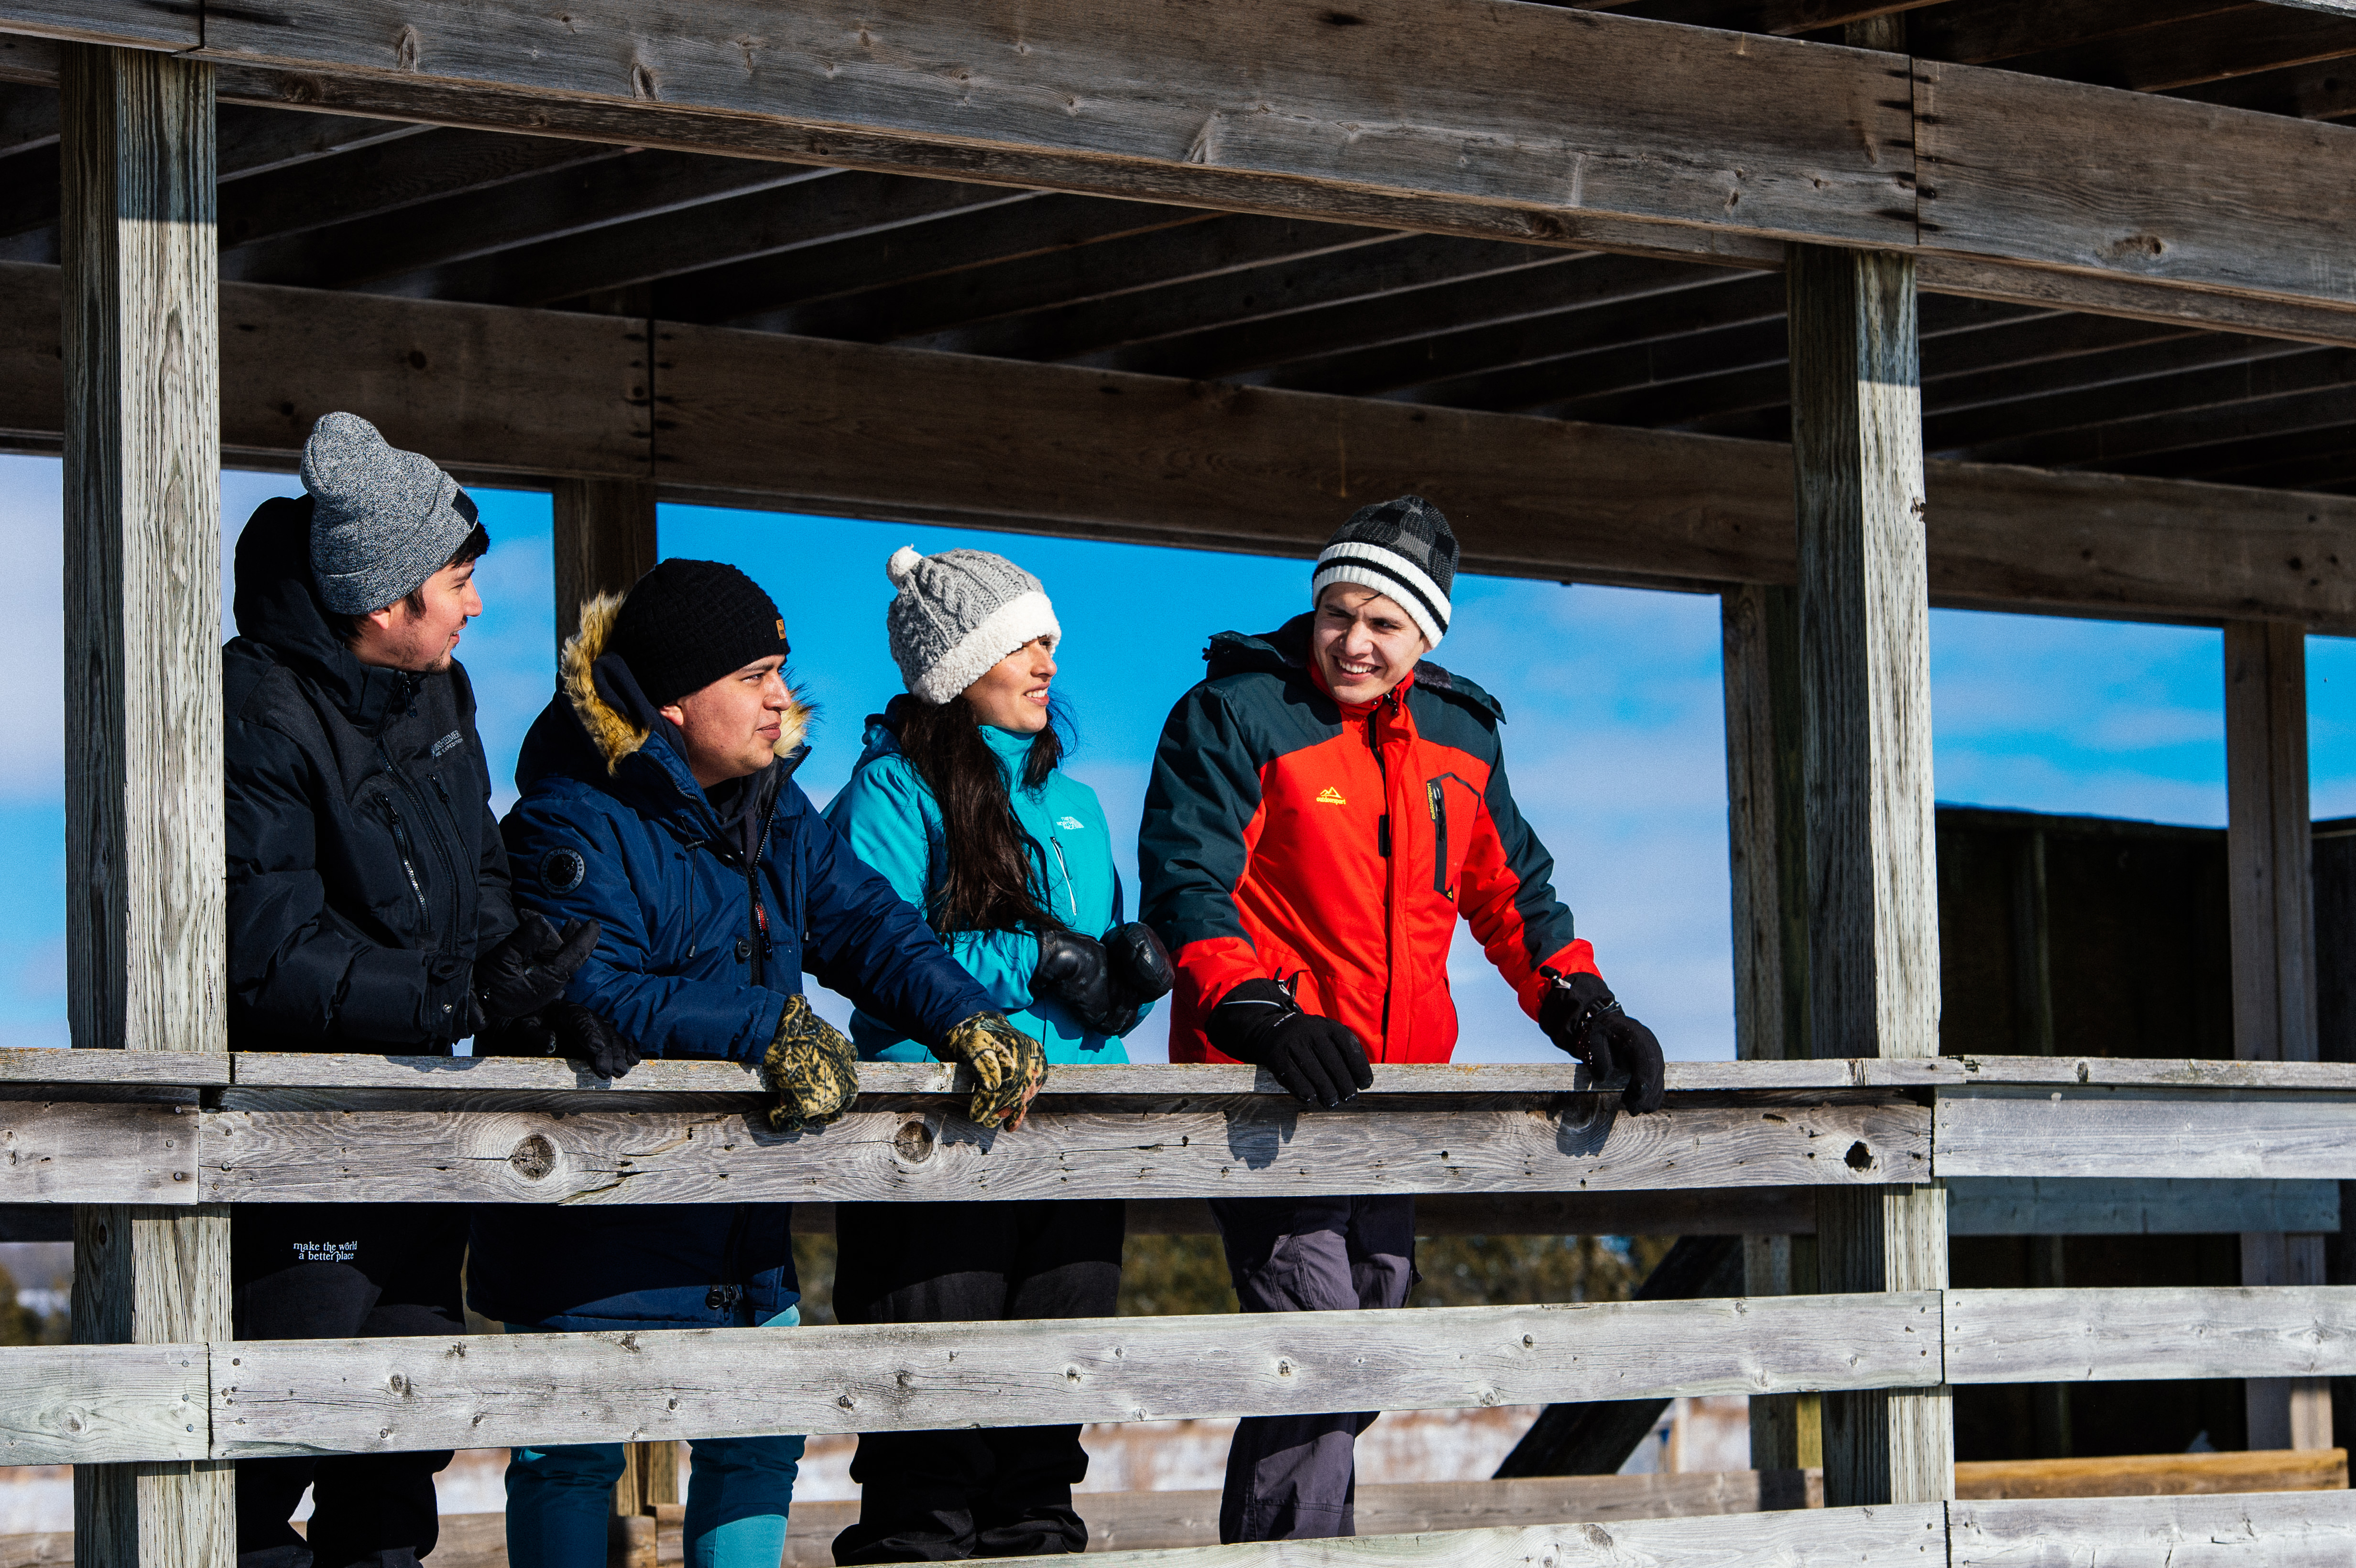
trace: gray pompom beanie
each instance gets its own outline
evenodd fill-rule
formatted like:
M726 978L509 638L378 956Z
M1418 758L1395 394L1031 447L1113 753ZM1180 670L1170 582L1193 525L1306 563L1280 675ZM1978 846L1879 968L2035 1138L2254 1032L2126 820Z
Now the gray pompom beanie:
M322 598L330 613L355 616L396 604L447 564L476 527L477 507L451 476L423 455L392 448L367 419L337 411L318 419L304 447L300 473L305 487L315 499L310 541L311 566Z
M924 703L938 706L959 695L1010 653L1038 637L1059 642L1060 627L1040 581L1004 557L980 550L952 549L926 558L909 546L895 551L887 564L887 576L898 591L887 610L887 636L907 690Z

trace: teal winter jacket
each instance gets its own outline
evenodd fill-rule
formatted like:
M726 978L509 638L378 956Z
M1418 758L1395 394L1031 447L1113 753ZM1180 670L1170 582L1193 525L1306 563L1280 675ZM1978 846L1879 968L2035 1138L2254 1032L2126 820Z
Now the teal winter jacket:
M1023 787L1020 772L1033 738L983 726L981 731L1004 769L1018 823L1041 849L1045 880L1034 878L1031 891L1040 903L1081 935L1098 936L1124 920L1123 900L1106 821L1095 791L1058 770L1037 791ZM865 749L850 780L824 813L861 860L885 878L903 899L923 910L946 877L944 825L935 796L897 746L897 720L905 698L868 721ZM948 949L1017 1028L1043 1041L1050 1064L1120 1063L1129 1060L1119 1039L1088 1031L1055 997L1033 997L1030 987L1039 958L1036 936L1022 931L957 932L945 938ZM888 1023L863 1011L855 1012L851 1034L861 1057L871 1060L930 1061L933 1054Z

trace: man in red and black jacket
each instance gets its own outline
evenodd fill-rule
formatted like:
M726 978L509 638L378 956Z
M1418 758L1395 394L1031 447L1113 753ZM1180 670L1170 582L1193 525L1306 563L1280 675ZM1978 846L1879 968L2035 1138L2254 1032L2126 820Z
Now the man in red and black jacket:
M1529 1014L1553 1042L1604 1076L1626 1071L1629 1111L1658 1108L1662 1055L1651 1031L1621 1011L1552 886L1552 859L1515 807L1504 773L1498 703L1478 688L1420 658L1446 633L1458 545L1439 509L1412 495L1358 511L1333 536L1315 565L1312 611L1261 636L1220 633L1206 651L1207 677L1177 703L1159 743L1140 837L1144 914L1175 956L1171 1059L1258 1063L1305 1103L1333 1107L1371 1084L1370 1062L1446 1062L1458 1035L1446 964L1460 913ZM1215 1200L1232 1276L1246 1311L1402 1307L1412 1274L1412 1197ZM1231 1445L1220 1522L1224 1541L1352 1535L1355 1440L1374 1413L1245 1419Z

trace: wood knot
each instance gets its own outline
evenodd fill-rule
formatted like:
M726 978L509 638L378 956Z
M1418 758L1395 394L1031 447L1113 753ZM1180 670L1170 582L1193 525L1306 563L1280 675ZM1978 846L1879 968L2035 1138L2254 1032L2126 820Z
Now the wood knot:
M395 61L397 69L409 73L419 70L423 39L414 26L404 26L395 39Z
M508 1158L511 1168L526 1180L536 1181L545 1179L553 1169L557 1161L557 1150L544 1135L534 1133L519 1142Z
M932 1129L922 1120L911 1120L902 1125L894 1137L894 1147L902 1159L911 1164L919 1164L930 1159L937 1143Z
M1874 1154L1866 1143L1859 1141L1852 1144L1845 1157L1845 1162L1851 1169L1862 1172L1870 1169L1874 1164Z

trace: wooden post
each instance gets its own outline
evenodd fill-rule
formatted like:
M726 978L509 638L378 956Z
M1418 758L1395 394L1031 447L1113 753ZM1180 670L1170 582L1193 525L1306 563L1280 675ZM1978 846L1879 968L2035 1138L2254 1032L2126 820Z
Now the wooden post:
M1803 707L1796 591L1783 586L1740 585L1721 593L1737 1052L1741 1060L1783 1060L1806 1057L1807 898ZM1751 1402L1752 1467L1762 1470L1813 1468L1822 1465L1818 1395L1755 1395ZM1765 1235L1744 1237L1745 1294L1755 1296L1814 1292L1815 1285L1815 1238Z
M1914 262L1908 257L1794 245L1787 255L1806 776L1809 1043L1815 1057L1916 1057L1936 1055L1939 976L1930 735L1926 563ZM1828 1395L1823 1403L1826 1506L1933 1500L1953 1496L1952 1407L1945 1389ZM1819 1197L1817 1284L1826 1292L1941 1289L1948 1283L1944 1191L1937 1186L1828 1189Z
M560 647L578 628L580 604L599 592L625 591L657 562L657 514L655 487L651 481L566 479L553 485L554 563L557 637Z
M2319 1053L2303 627L2285 622L2228 622L2224 630L2230 903L2234 1041L2237 1059L2256 1061L2316 1061ZM2329 1381L2269 1379L2247 1382L2248 1445L2251 1449L2321 1448L2332 1445ZM2312 1285L2324 1280L2324 1238L2265 1232L2242 1236L2244 1285Z
M213 83L210 68L164 54L64 45L60 69L65 519L68 924L71 1037L78 1048L226 1050L220 620L219 414ZM77 1211L72 1327L77 1342L190 1342L230 1338L229 1223L222 1207L102 1206ZM76 1559L82 1568L230 1568L235 1552L231 1468L224 1463L78 1465L74 1470Z
M657 561L657 500L652 481L565 479L553 485L553 539L558 649L578 630L581 606L594 595L627 589ZM624 1475L616 1481L609 1540L610 1568L654 1568L654 1505L680 1501L676 1446L667 1443L626 1444Z

